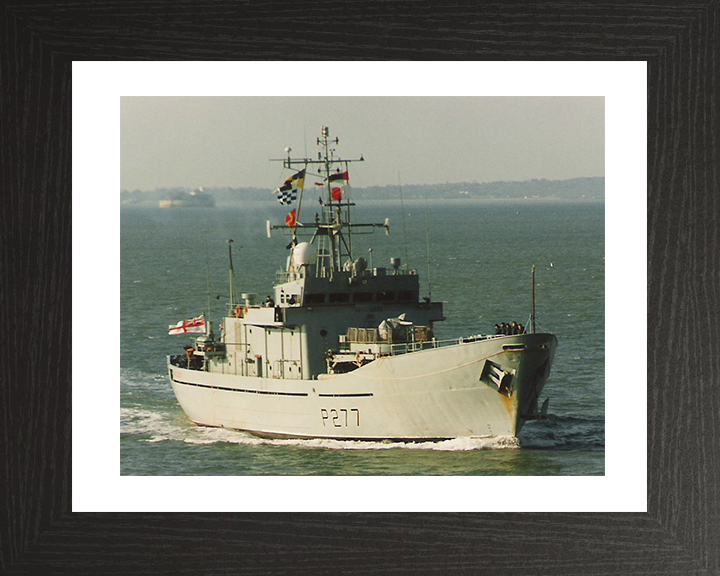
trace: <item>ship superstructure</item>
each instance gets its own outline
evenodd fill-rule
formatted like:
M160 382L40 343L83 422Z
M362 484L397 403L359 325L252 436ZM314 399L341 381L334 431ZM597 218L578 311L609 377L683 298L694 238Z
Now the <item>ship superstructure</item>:
M525 420L538 417L538 400L549 373L557 341L552 334L527 333L480 335L451 340L436 340L433 324L444 319L442 304L420 296L419 275L394 257L389 268L370 266L364 257L353 257L353 235L377 229L389 231L389 223L352 223L348 186L350 165L365 159L346 160L336 156L337 138L331 140L328 127L323 127L318 141L318 159L292 159L289 148L283 166L294 172L276 192L281 203L296 204L283 226L267 226L268 235L279 228L291 237L285 268L277 275L273 296L261 302L252 292L236 297L231 243L229 247L231 295L218 337L204 322L187 331L203 331L194 347L168 359L168 372L178 401L194 423L248 431L259 436L375 440L436 440L467 436L516 436ZM301 222L305 179L311 175L320 180L322 212L310 221Z

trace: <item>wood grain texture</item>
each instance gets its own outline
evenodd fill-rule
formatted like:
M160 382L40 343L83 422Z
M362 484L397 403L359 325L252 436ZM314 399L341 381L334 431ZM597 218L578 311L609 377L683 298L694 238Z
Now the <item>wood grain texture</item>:
M0 185L5 203L0 213L0 327L4 336L0 356L0 572L11 574L243 574L345 573L594 575L629 574L720 574L720 302L719 181L720 159L719 20L717 0L697 2L430 2L425 1L308 3L172 0L30 3L6 0L0 7ZM602 60L648 60L648 514L71 514L71 60L254 60L295 59Z

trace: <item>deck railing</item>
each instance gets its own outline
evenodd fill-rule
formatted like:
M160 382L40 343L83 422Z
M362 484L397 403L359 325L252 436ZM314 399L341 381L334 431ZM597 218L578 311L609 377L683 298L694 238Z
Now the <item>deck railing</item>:
M427 341L414 341L403 343L391 344L391 355L405 354L422 350L452 346L478 341L483 340L488 340L497 338L502 336L490 335L478 335L474 336L439 340L434 339Z
M349 350L350 343L357 344L377 344L389 346L389 355L397 355L415 352L422 350L432 349L469 343L482 340L489 340L503 337L503 335L475 335L473 336L439 340L435 339L423 341L412 341L392 344L380 341L374 343L351 341L347 341L341 347L341 349Z

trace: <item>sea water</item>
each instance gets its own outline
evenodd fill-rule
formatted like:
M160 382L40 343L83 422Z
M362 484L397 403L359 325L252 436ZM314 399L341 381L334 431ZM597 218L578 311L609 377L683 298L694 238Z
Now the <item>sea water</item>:
M462 200L367 201L353 210L353 221L391 222L389 237L379 228L372 233L352 235L354 257L363 256L375 267L389 267L392 256L420 274L422 295L444 303L445 321L434 325L438 339L493 333L495 323L516 321L528 325L532 304L532 266L536 267L536 311L538 328L556 334L559 343L551 373L540 400L550 397L548 419L526 422L519 438L479 439L462 438L443 442L410 444L314 440L262 440L242 432L194 426L177 403L166 375L165 357L192 343L191 336L168 336L167 325L205 313L218 328L229 293L228 239L232 239L232 253L238 292L254 292L262 299L271 294L275 273L285 266L290 238L278 230L268 240L264 221L283 222L285 212L273 201L248 203L240 207L179 209L128 206L121 209L121 262L120 433L121 475L604 475L605 413L604 328L604 203L596 202ZM304 207L300 220L313 221L317 205Z

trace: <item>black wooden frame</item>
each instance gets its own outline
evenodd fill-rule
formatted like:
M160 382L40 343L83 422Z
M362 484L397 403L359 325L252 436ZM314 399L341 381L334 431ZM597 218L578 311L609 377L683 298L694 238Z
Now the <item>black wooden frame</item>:
M0 324L3 336L0 369L0 573L128 574L160 573L187 574L373 573L377 572L499 574L712 574L720 572L720 382L720 341L719 134L720 22L718 0L675 2L640 0L636 2L476 2L434 3L423 0L378 3L342 0L336 4L161 0L130 4L119 0L50 4L6 0L0 7L0 183L4 204L0 214ZM83 354L71 341L71 64L73 60L262 60L287 58L345 60L640 60L648 62L648 513L540 514L80 514L71 512L71 354ZM645 406L637 406L638 417L645 417Z

